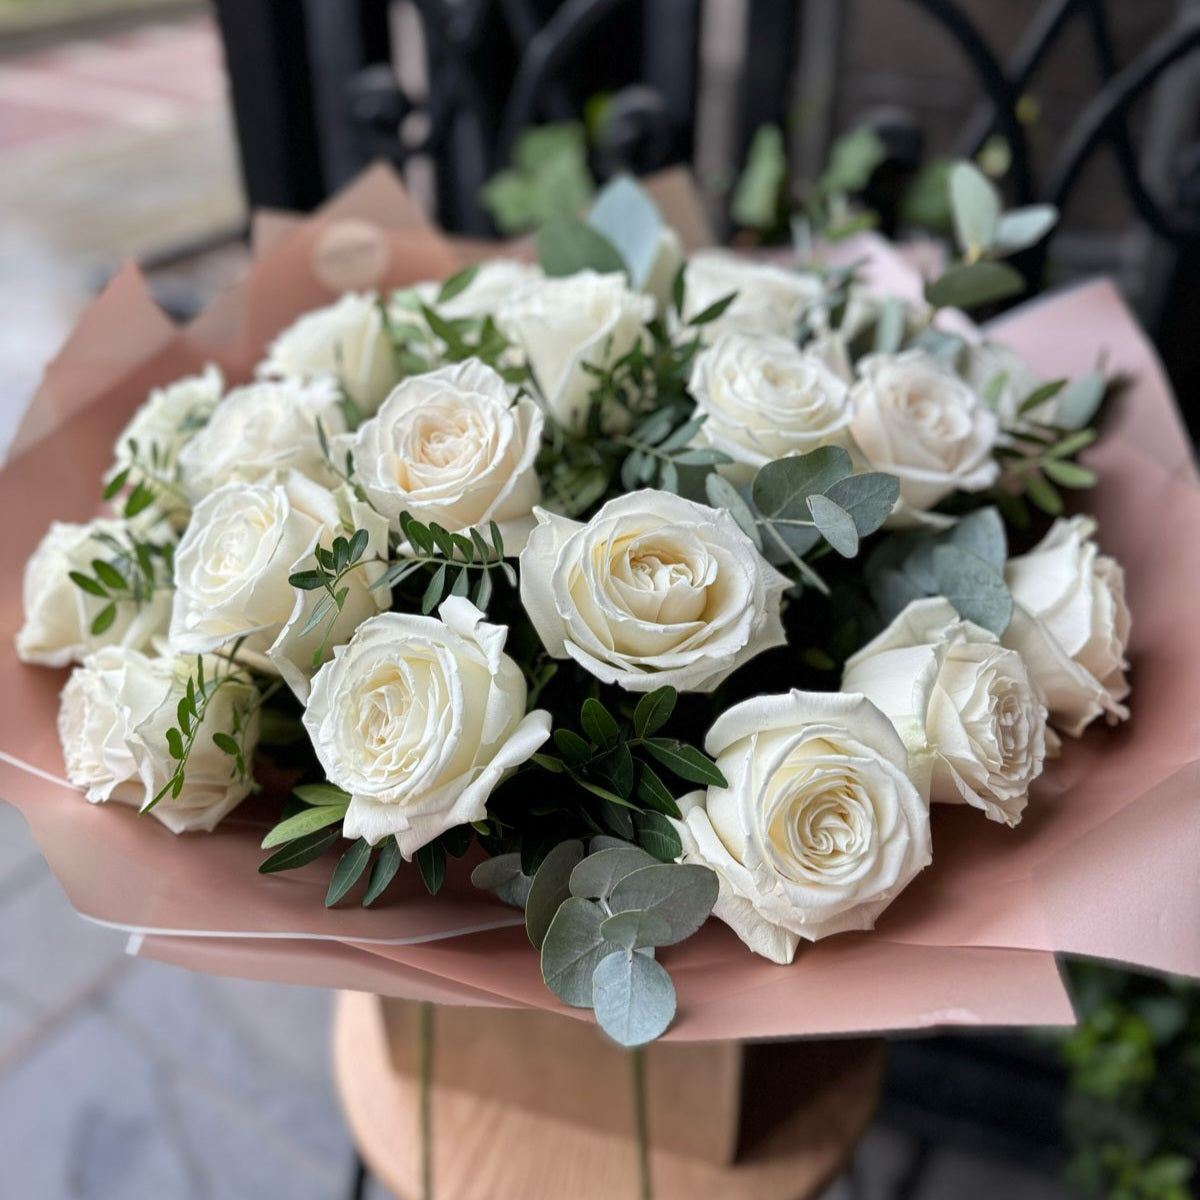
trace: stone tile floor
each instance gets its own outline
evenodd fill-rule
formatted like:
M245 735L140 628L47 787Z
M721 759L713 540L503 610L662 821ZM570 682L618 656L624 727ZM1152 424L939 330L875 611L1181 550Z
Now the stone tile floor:
M317 990L204 977L126 955L123 935L78 919L43 862L19 813L0 802L0 1200L248 1200L252 1197L339 1200L351 1191L353 1152L333 1091L328 1042L331 995ZM217 41L208 22L190 21L7 61L0 58L0 404L0 458L38 375L107 271L124 255L149 253L237 225L243 216ZM917 1200L1062 1199L1071 1193L1041 1175L947 1149L935 1152ZM885 1200L906 1172L915 1147L906 1135L879 1125L870 1131L857 1158L856 1184L839 1180L823 1200ZM369 1200L389 1200L373 1183Z

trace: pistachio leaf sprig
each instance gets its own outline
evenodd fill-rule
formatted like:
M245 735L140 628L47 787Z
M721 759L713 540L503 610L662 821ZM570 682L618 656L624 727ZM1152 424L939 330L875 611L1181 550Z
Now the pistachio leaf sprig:
M173 583L175 545L172 541L156 542L142 539L131 530L127 538L123 539L107 532L97 532L92 537L111 551L108 558L97 557L90 562L91 571L71 570L68 577L84 593L106 602L95 615L90 626L91 633L99 637L115 623L119 605L132 605L139 608L148 602L155 592L172 589Z

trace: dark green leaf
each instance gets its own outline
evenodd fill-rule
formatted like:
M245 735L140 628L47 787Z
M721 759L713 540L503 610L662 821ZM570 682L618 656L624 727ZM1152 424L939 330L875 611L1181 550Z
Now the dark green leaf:
M633 719L634 733L640 738L654 734L668 722L676 706L678 694L675 688L669 686L656 689L643 695L639 700L636 706Z
M300 867L319 858L341 838L340 829L332 830L319 830L291 842L278 850L261 863L258 869L260 873L267 874Z
M591 749L587 742L578 734L571 730L564 728L558 728L553 731L553 739L556 747L569 766L579 765L590 757Z
M132 518L138 515L146 509L154 502L155 492L143 482L139 482L135 487L126 500L123 511L126 518Z
M320 589L325 586L326 576L323 571L313 570L307 570L289 574L288 581L291 586L298 589L308 591Z
M107 501L112 499L122 490L129 478L129 468L125 468L110 480L104 489L102 498Z
M436 303L443 304L453 299L468 289L478 274L480 264L474 263L460 270L445 280L437 294Z
M227 755L234 756L241 754L241 749L237 741L229 734L219 730L212 735L212 739L217 748Z
M682 843L678 832L667 818L659 813L651 811L638 814L634 817L638 844L660 861L670 863L679 858L682 853Z
M94 559L91 564L93 570L97 578L108 588L115 591L125 590L129 587L126 578L115 566L101 559Z
M687 781L709 786L728 787L727 781L713 762L698 749L676 740L661 738L648 738L644 743L649 753L676 775Z
M416 851L414 858L423 882L430 895L436 895L444 882L446 870L446 855L444 849L436 841L427 844Z
M114 623L117 611L115 604L110 602L96 616L92 622L90 628L91 634L98 636L107 631Z
M105 599L109 598L105 588L96 580L78 571L73 570L68 573L70 579L75 585L88 594Z
M651 766L646 763L639 763L637 769L636 796L646 807L679 820L681 814L674 796Z
M343 853L332 875L324 902L326 907L331 907L341 900L362 875L371 858L372 848L365 838L360 837Z
M385 891L396 875L403 860L395 837L387 837L380 845L380 851L371 870L367 887L362 900L362 906L369 907Z
M984 260L952 267L939 277L926 285L925 294L927 301L934 306L952 306L964 310L1012 297L1024 291L1026 286L1023 275L1005 263Z
M709 305L698 314L690 319L687 324L692 327L701 327L714 321L721 317L737 298L738 292L733 292Z
M603 273L626 272L626 265L619 252L608 239L595 229L576 218L564 215L550 217L537 233L537 250L540 263L546 274L553 277L569 276L588 269Z

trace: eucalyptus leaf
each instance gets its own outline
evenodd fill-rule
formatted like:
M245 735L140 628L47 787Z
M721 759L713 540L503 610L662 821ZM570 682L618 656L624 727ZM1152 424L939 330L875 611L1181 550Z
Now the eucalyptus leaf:
M955 608L962 617L1000 636L1006 630L1012 615L1012 599L1002 575L982 558L957 544L935 546L932 557L940 592Z
M654 960L642 954L620 951L603 958L594 969L592 998L597 1020L603 1030L618 1043L627 1047L643 1045L656 1039L669 1027L676 1010L676 996L674 986L666 970Z
M974 553L997 571L1002 574L1007 557L1007 541L1004 523L997 509L990 506L965 515L946 534L948 541Z
M691 864L655 864L638 869L615 884L609 898L609 906L614 913L632 910L647 911L663 919L670 927L670 939L657 943L663 945L673 944L689 937L703 925L717 899L718 883L716 874L707 867Z
M556 214L542 225L537 236L537 247L539 260L546 275L554 277L568 276L589 269L604 273L626 272L626 264L612 242L596 229L577 218Z
M555 845L543 860L534 877L526 903L526 926L528 935L533 946L540 948L559 907L570 896L569 881L574 869L584 856L583 843L577 840L568 840Z
M857 554L859 546L859 539L854 517L826 495L809 495L807 502L817 529L834 550L844 557L851 558Z
M969 256L976 256L991 245L996 232L1002 206L996 189L983 173L972 163L961 161L951 167L948 178L951 208L956 237L963 252Z
M712 507L728 511L741 530L748 536L758 549L762 550L762 540L754 513L738 491L729 481L719 474L714 472L705 477L705 489L707 500Z
M1002 214L996 224L991 248L995 253L1011 254L1035 245L1050 233L1058 219L1059 213L1055 206L1048 204L1038 204L1011 210Z
M895 476L881 472L866 472L849 476L834 483L825 491L824 496L852 516L859 537L865 537L879 529L891 513L899 496L899 481Z
M604 849L585 858L576 865L570 875L569 890L571 895L584 898L606 900L616 884L626 876L639 869L656 864L655 859L642 849L628 844L617 848Z
M884 300L876 326L874 336L874 352L882 354L895 354L900 348L905 334L905 313L903 305L897 297L889 296Z
M910 602L929 594L919 588L901 571L894 568L882 568L871 576L870 582L872 597L885 623L890 621L907 607Z
M644 287L656 261L663 222L658 209L646 191L630 176L622 176L613 180L600 191L587 218L587 224L604 236L620 255L628 269L633 287L639 289Z
M768 518L808 519L807 498L814 494L823 494L835 483L851 475L853 470L849 454L840 447L829 446L819 448L804 455L784 458L767 463L758 471L752 486L752 500L759 513Z
M1023 276L1012 267L1004 263L987 260L952 266L936 279L926 285L925 296L929 303L935 306L949 306L968 309L1011 297L1024 292L1026 285Z
M1057 396L1054 423L1069 429L1081 429L1091 422L1105 396L1107 381L1104 375L1096 370L1069 382Z
M590 1007L592 1003L592 976L600 961L613 951L613 946L602 937L600 927L608 915L598 905L587 899L572 897L564 901L555 912L541 944L540 964L543 978L548 988L563 1002L574 1007Z
M521 874L521 855L515 852L496 856L487 859L474 868L470 877L472 885L482 890L494 890Z
M627 950L633 950L671 944L672 930L668 922L661 917L649 911L628 910L615 914L604 921L600 928L601 935L608 941Z

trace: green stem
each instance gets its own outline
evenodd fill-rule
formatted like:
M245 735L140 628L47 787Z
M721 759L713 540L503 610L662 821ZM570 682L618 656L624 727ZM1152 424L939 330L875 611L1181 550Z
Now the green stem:
M646 1096L645 1063L645 1052L643 1047L636 1047L630 1051L635 1133L637 1145L639 1185L638 1200L653 1200L653 1188L650 1157L649 1129Z
M429 1002L421 1002L419 1010L419 1128L420 1148L421 1200L433 1200L432 1102L435 1005Z

